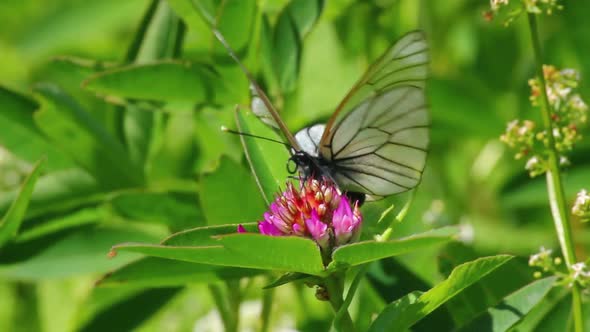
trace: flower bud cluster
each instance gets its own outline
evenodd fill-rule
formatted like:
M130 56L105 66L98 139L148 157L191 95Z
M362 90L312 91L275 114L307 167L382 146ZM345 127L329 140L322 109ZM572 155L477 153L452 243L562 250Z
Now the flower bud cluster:
M539 252L530 256L529 261L529 266L538 268L542 270L542 272L540 271L535 272L535 277L539 278L544 273L550 272L554 272L557 270L557 266L561 264L561 258L552 256L552 250L541 247Z
M590 270L585 262L579 262L572 265L571 268L572 271L569 277L569 282L570 288L574 282L578 283L582 288L586 288L590 287Z
M587 190L583 189L577 195L576 199L572 208L572 214L580 218L581 222L586 222L590 221L590 195Z
M561 257L552 257L552 250L541 247L539 252L530 256L529 261L529 266L537 268L539 269L533 273L535 278L540 278L546 275L554 275L558 277L558 283L564 285L572 287L575 282L583 288L590 288L590 270L585 262L580 262L573 264L567 272L565 268L559 268L562 262Z
M492 15L500 16L506 25L510 24L514 20L524 13L543 14L551 15L557 10L562 10L563 8L559 0L490 0L491 14Z
M571 69L558 70L553 66L543 66L553 128L551 133L557 151L560 156L560 166L569 166L569 160L565 154L572 150L577 142L582 138L579 128L586 124L588 117L588 107L577 92L578 83L580 78L578 73ZM532 177L544 173L547 168L547 151L550 147L549 134L546 130L539 130L534 122L527 120L514 120L508 124L506 132L499 138L510 147L516 150L515 159L526 159L525 168ZM543 97L540 83L538 79L530 79L529 83L531 90L530 100L533 106L539 106Z

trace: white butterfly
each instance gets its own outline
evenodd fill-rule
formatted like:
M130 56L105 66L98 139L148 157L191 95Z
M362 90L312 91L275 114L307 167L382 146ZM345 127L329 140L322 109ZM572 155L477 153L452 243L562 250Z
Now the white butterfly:
M236 59L250 80L253 92L252 109L262 121L280 130L292 148L290 160L294 161L303 176L323 176L331 178L341 189L350 193L368 194L372 199L411 190L420 182L426 159L429 142L429 117L424 88L428 72L428 45L422 32L416 31L404 35L374 63L344 98L326 124L318 124L301 130L293 136L289 131L268 98L237 59ZM235 57L221 35L217 33L218 37Z

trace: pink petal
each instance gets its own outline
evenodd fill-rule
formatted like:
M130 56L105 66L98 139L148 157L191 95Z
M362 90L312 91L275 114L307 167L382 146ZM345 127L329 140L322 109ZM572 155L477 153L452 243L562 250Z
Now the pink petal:
M261 234L272 236L280 236L284 234L271 222L267 221L263 221L258 223L258 227Z
M327 245L329 237L327 230L329 226L321 221L317 212L314 208L311 214L311 218L305 220L306 227L313 238L322 248Z

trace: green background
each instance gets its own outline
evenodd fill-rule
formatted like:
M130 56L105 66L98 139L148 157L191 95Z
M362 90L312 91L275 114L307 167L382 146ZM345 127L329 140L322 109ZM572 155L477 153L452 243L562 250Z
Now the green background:
M17 239L0 250L0 331L126 330L136 328L141 331L183 331L208 326L213 305L206 282L220 277L216 270L209 279L195 267L159 276L164 280L156 289L153 284L95 288L93 283L106 273L140 256L125 252L110 260L106 256L111 246L123 242L157 242L170 233L199 226L258 221L266 208L245 161L239 139L218 130L223 125L234 128L233 106L248 104L247 81L211 34L205 21L183 1L153 2L139 0L87 2L74 0L30 1L3 0L0 4L0 153L0 214L4 214L33 163L43 156L48 157ZM431 77L426 85L432 119L431 144L426 171L409 214L395 229L395 238L447 225L462 225L463 242L402 256L381 265L395 277L375 271L372 290L359 300L373 303L380 297L387 302L442 280L455 265L480 256L506 253L521 256L439 310L417 330L451 321L459 324L533 278L525 259L541 246L557 249L543 176L532 180L499 139L507 122L516 118L539 120L541 115L529 105L527 80L534 75L534 62L526 21L519 19L506 28L499 19L487 21L488 1L344 0L326 2L318 19L316 1L277 1L228 1L220 12L218 1L202 1L206 11L222 13L219 27L239 55L268 91L292 131L325 119L374 59L406 31L424 29L430 44ZM581 96L589 101L590 39L586 24L590 6L582 1L567 2L563 11L539 18L545 61L559 68L574 68L582 74ZM312 290L283 287L278 290L275 320L303 330L325 326L331 308L313 300ZM584 138L571 156L572 165L562 173L569 204L578 190L590 187L590 139L584 127ZM522 331L536 327L559 331L567 321L568 301L559 293L546 300L546 311ZM407 197L406 193L363 207L367 228L391 202L397 211ZM262 145L269 155L275 176L284 176L285 151L271 143ZM590 230L574 219L574 235L580 257L586 257L590 244ZM255 281L245 297L254 302L259 296L260 281ZM316 310L293 306L301 293ZM145 26L140 22L149 8L155 9L153 19ZM250 125L265 130L249 115ZM182 25L177 14L189 23Z

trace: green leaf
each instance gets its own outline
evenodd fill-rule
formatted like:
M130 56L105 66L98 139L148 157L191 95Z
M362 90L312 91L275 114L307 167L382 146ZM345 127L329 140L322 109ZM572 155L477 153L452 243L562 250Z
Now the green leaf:
M292 92L296 88L299 75L303 44L303 39L310 31L319 18L323 7L323 0L295 0L290 2L280 14L274 29L273 48L272 54L273 58L274 70L281 88L284 93Z
M504 255L488 257L481 258L471 262L463 264L454 269L449 278L439 284L415 299L415 295L408 295L388 305L379 315L373 323L369 331L404 331L423 318L457 294L512 258L512 256Z
M256 12L256 0L232 0L228 1L210 0L206 1L174 0L169 0L170 5L180 17L182 17L192 31L199 33L208 35L209 39L204 40L206 47L213 55L227 57L227 51L218 43L214 41L214 37L211 32L211 27L216 27L223 35L233 49L239 54L243 53L249 44L254 27Z
M212 24L214 21L214 9L206 10L203 6L206 2L204 1L194 2L190 0L169 0L168 2L170 6L175 12L188 26L191 31L196 32L204 32L209 30L208 24Z
M550 292L546 299L553 295L558 295L554 298L544 302L539 306L534 309L540 309L540 313L534 320L535 325L523 326L519 324L515 327L516 331L521 331L525 332L532 331L536 332L571 331L572 329L572 300L571 293L566 289L561 290L556 290L556 292ZM582 310L582 316L585 318L590 316L590 305L584 304ZM588 319L584 319L584 331L588 331L590 328L590 322ZM529 316L533 314L532 312Z
M237 268L195 263L151 257L147 257L131 263L105 275L97 284L101 286L123 286L146 287L155 287L174 286L198 283L211 283L217 281L239 279L245 277L251 277L260 274L261 270Z
M35 166L22 185L18 195L0 222L0 249L6 243L16 236L24 217L37 180L39 177L44 160L40 160Z
M410 252L434 245L444 243L452 240L458 233L458 228L454 227L446 227L394 240L382 242L372 241L364 241L340 247L333 252L333 262L330 267L336 267L341 264L352 266L358 265L385 258Z
M552 327L556 329L556 326L547 326L547 320L559 324L560 318L552 317L555 311L560 311L560 307L566 307L567 312L564 316L562 321L568 321L570 318L570 308L567 308L571 303L570 291L566 288L558 288L554 287L541 301L538 305L537 305L522 319L514 326L512 327L511 331L526 332L538 331L542 328L548 329Z
M198 153L196 163L196 168L200 174L215 171L219 166L220 160L222 156L227 156L237 163L242 160L243 150L239 143L239 139L233 135L221 131L220 128L234 122L232 111L228 107L220 111L207 107L194 113L194 134Z
M234 234L237 232L237 225L233 224L228 225L223 225L200 227L185 230L171 235L162 241L161 244L172 246L195 246L218 245L217 240L212 237L216 236ZM247 223L242 225L246 230L248 232L258 232L258 228L257 223Z
M130 161L124 149L108 132L101 124L94 119L74 101L62 92L59 88L49 85L40 85L35 88L35 94L40 103L40 110L34 114L35 121L40 128L56 145L69 154L72 159L95 176L101 186L109 189L141 185L143 181L143 173L141 169Z
M105 217L111 212L102 207L90 207L77 210L73 212L68 211L65 215L46 220L27 223L22 227L17 238L16 237L15 243L20 244L30 243L31 240L46 238L47 236L70 229L79 228L83 226L97 223L105 219Z
M211 67L199 63L165 61L146 64L132 65L105 71L91 77L84 82L83 86L96 93L107 96L109 100L123 104L127 98L170 103L178 103L197 104L212 100L213 91L211 87L213 81L219 80L218 75ZM175 111L171 107L166 110Z
M151 0L149 6L147 7L137 28L132 41L127 50L125 58L125 62L128 63L134 61L138 56L141 49L142 43L149 28L151 22L157 10L160 0Z
M125 192L113 197L110 203L115 213L125 218L138 221L160 223L168 226L175 231L205 224L205 219L198 205L198 198L196 194L175 193L171 192L166 193L148 192Z
M316 243L309 239L298 237L276 237L259 234L237 234L219 237L221 244L231 252L235 252L248 255L249 259L253 264L261 266L269 266L264 268L307 273L316 275L323 274L324 269L319 249Z
M257 7L256 0L239 0L221 1L217 0L218 5L215 12L216 21L215 25L235 51L242 55L247 49L253 33ZM220 43L214 42L213 54L217 56L227 57L227 51Z
M266 209L266 205L251 175L240 165L227 158L222 158L221 163L218 169L212 173L204 175L201 180L201 205L209 225L215 225L228 223L253 222L261 219L263 214Z
M30 206L27 212L27 218L40 216L49 213L53 213L74 208L81 205L102 200L104 195L97 184L95 179L82 169L72 168L46 174L40 177L31 198ZM17 198L18 192L17 190L7 193L3 193L0 197L0 211L6 211L13 200Z
M33 113L38 108L38 104L33 100L4 88L0 85L0 105L2 105L2 110L0 113L0 145L7 149L12 153L21 158L29 162L34 162L43 157L47 158L46 167L51 170L66 167L73 163L69 160L43 137L42 133L37 127L33 120Z
M512 326L525 317L533 307L540 302L554 285L556 277L548 277L534 282L505 297L502 301L479 316L474 320L457 331L480 331L501 332L506 331Z
M70 233L66 236L49 244L42 251L25 261L15 264L0 266L0 276L7 279L18 280L41 280L55 278L61 278L98 273L104 273L129 262L138 259L138 255L128 253L124 253L115 259L108 259L107 254L112 246L123 241L135 241L150 242L155 241L162 235L155 235L138 229L115 227L86 227Z
M324 269L318 246L311 240L298 237L275 237L258 234L234 234L219 237L206 245L198 246L181 246L136 244L132 243L118 245L112 248L116 251L128 251L141 253L151 256L197 263L258 269L298 272L316 275L325 275Z
M139 28L129 49L126 60L132 61L136 64L143 64L170 57L176 56L182 39L178 36L183 34L183 27L166 1L159 1L153 9L149 8L145 14ZM130 103L125 110L119 125L122 130L122 137L133 161L142 165L147 161L151 147L152 141L156 135L155 126L161 116L151 112L147 112L136 105ZM157 79L153 82L162 82ZM134 50L137 45L138 49Z
M321 14L324 4L324 0L294 0L289 2L288 6L286 7L283 15L290 15L299 34L300 38L304 38L312 29L312 28L318 20Z
M116 0L106 0L92 3L74 3L66 4L56 3L57 7L53 10L48 8L40 9L34 14L29 16L25 22L19 21L21 35L15 38L14 43L20 54L28 64L41 62L58 53L65 51L89 47L99 51L109 41L116 43L115 39L110 39L106 36L114 36L124 29L128 29L129 21L139 19L138 9L146 1L136 0L131 0L123 2ZM19 10L12 7L12 4L22 7L17 3L12 3L10 13L16 14ZM28 28L22 30L24 22Z
M481 279L479 282L466 289L445 304L445 308L449 311L452 316L456 326L461 326L466 324L476 316L490 307L498 303L505 297L528 284L534 281L527 259L519 257L508 262ZM454 268L459 265L476 259L482 255L471 247L459 242L454 242L447 245L439 251L438 258L438 268L440 272L444 277L448 277Z
M310 276L306 274L301 273L297 273L287 272L279 277L279 278L264 286L263 289L269 289L281 286L285 284L290 283L296 281L301 281L310 278Z
M85 332L102 331L129 331L134 330L142 323L151 317L176 295L183 289L181 288L160 288L156 289L144 290L130 297L106 307L104 310L98 313L90 320L76 330Z
M281 89L285 94L293 91L296 87L299 71L302 48L301 41L295 23L290 15L285 14L280 16L275 28L274 37L274 46L273 59L274 69Z
M136 32L135 39L130 46L130 54L127 54L127 60L132 61L137 64L149 62L174 56L178 34L180 29L178 16L172 10L167 1L159 1L153 13L148 9L143 18L144 21L140 23L140 28ZM135 43L140 43L139 49L132 51ZM128 58L132 55L131 53L135 53L134 59ZM143 29L141 25L144 25Z
M263 197L268 205L273 201L276 194L281 186L283 186L288 176L288 173L285 166L289 158L288 150L282 145L272 142L252 138L244 136L240 136L243 148L252 172ZM274 131L263 125L260 120L250 113L246 115L242 112L236 111L236 118L237 127L240 132L251 133L261 136L281 141L281 139Z
M164 130L159 137L158 144L154 144L156 151L150 161L150 165L148 173L149 177L153 181L172 180L180 178L189 179L194 182L194 167L197 157L197 144L195 141L195 128L192 111L185 113L171 114L167 117Z

